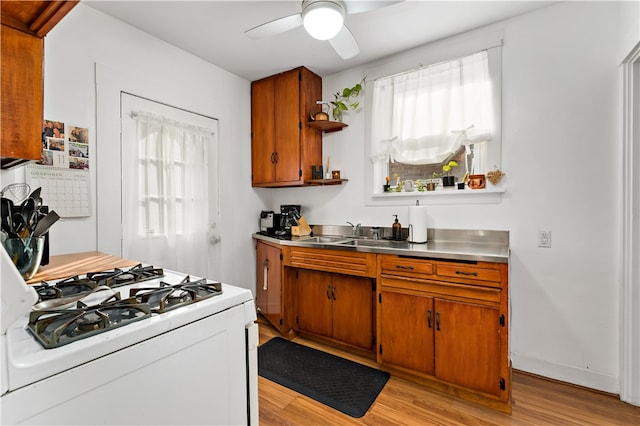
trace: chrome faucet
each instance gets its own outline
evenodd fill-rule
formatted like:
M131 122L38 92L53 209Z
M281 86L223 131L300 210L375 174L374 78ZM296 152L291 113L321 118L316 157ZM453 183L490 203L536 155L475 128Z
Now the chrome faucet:
M352 223L347 221L346 223L348 223L352 228L352 236L360 235L359 234L361 229L361 225L359 222L356 226Z

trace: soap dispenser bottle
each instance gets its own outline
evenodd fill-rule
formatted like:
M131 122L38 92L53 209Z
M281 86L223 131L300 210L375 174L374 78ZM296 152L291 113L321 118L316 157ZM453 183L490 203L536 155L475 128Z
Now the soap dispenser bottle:
M392 226L392 238L395 240L401 240L402 236L401 225L398 220L398 214L392 216L395 216L395 220Z

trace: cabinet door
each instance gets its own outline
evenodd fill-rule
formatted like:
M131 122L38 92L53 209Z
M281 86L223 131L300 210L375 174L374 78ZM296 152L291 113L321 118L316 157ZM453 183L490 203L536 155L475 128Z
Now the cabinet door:
M332 317L331 274L325 272L301 269L297 270L297 277L296 281L298 302L297 325L298 330L308 331L308 332L324 336L331 337L332 333Z
M281 251L279 248L259 242L257 243L256 296L256 303L265 318L278 328L282 327L281 320L283 315L282 296L282 286L281 261L280 257Z
M275 78L267 78L252 83L251 89L252 93L251 104L252 148L252 182L253 186L265 183L273 182L275 178L275 132L274 115L275 101Z
M381 332L379 337L381 348L380 358L384 364L390 364L431 375L434 373L434 334L435 314L433 310L433 298L428 296L421 296L393 291L381 290L380 314Z
M40 160L42 148L43 104L43 39L35 37L9 27L2 25L1 48L1 127L1 157L31 160Z
M274 113L276 165L275 170L275 182L296 182L301 179L300 172L301 151L300 140L300 120L299 104L300 94L298 69L279 74L275 81L275 98Z
M500 350L499 309L494 307L437 299L434 303L435 315L435 376L442 380L494 395L500 395Z
M266 317L267 303L268 275L264 272L268 267L268 245L265 244L258 241L256 244L256 306ZM265 285L265 278L267 279L267 283Z
M373 325L373 301L375 289L372 285L372 279L363 277L339 274L333 274L331 296L333 300L333 321L332 334L334 339L369 350L373 349L374 330Z

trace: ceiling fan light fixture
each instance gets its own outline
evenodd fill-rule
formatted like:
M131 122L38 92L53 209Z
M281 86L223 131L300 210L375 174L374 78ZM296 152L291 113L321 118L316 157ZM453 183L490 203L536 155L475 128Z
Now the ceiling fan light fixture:
M336 36L342 28L344 19L345 11L344 7L341 1L322 0L308 0L303 3L303 13L302 11L303 24L307 32L313 37L319 40L328 40Z

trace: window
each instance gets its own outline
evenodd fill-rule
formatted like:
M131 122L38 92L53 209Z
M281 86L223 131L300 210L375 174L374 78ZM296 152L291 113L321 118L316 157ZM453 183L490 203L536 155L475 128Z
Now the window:
M397 174L401 180L409 179L425 181L442 174L442 166L454 159L459 165L450 171L459 181L467 173L484 173L500 165L501 67L501 45L408 71L378 78L369 86L371 97L370 145L369 152L372 164L372 194L381 193L385 177ZM393 177L390 185L396 185Z

